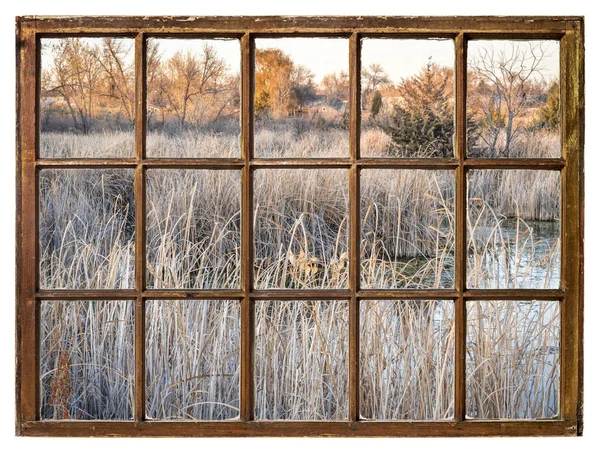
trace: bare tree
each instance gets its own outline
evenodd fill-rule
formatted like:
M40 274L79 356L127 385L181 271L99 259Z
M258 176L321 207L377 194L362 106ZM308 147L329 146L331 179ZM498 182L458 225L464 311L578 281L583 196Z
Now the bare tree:
M479 114L485 125L479 132L481 139L489 149L490 155L505 157L509 155L510 148L515 139L523 131L523 124L519 120L531 103L531 95L535 88L536 78L541 75L542 65L548 53L546 43L519 43L511 42L510 50L496 49L490 46L483 49L473 58L469 62L472 82L469 91L469 98L470 108ZM504 144L498 143L503 132Z
M130 44L126 44L125 40L116 40L111 38L107 38L103 40L102 54L99 58L99 62L104 70L106 79L105 88L107 91L104 95L115 100L120 107L121 111L129 123L133 123L134 119L135 92L134 73L133 61L128 62L127 58L132 49Z
M322 81L322 84L327 100L330 104L339 100L348 100L349 92L349 77L347 72L343 71L339 73L332 73L325 75Z
M91 45L81 39L69 38L58 40L50 49L54 57L52 66L46 79L47 87L44 92L48 95L56 95L62 98L70 113L75 128L87 133L91 131L91 119L94 115L96 97L100 87L102 72L102 68L99 63L99 48Z
M391 81L381 65L377 63L372 63L366 68L362 70L361 74L363 89L362 100L363 108L371 104L373 94L382 87L392 82Z
M179 51L168 60L160 78L160 89L164 94L167 103L177 118L179 125L183 128L187 122L190 106L194 99L209 92L214 94L219 88L227 69L227 64L218 56L214 47L207 44L203 47L202 54L197 55L190 51L185 52Z

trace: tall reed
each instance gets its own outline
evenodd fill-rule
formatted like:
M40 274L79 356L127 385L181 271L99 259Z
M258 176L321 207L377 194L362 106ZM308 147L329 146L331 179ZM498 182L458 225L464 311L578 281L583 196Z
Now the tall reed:
M132 171L119 169L85 170L55 169L40 171L40 288L133 288L134 277L135 216ZM254 172L254 272L256 288L346 288L348 283L348 171L323 168L299 171L262 169ZM147 277L149 288L238 288L240 280L240 174L238 170L149 170L147 174ZM432 288L453 287L454 181L451 171L395 170L365 170L361 175L361 287L366 288ZM147 311L147 415L153 418L224 419L239 416L239 301L149 301ZM342 301L283 301L255 304L257 418L316 419L341 419L347 416L347 303ZM451 302L361 302L361 394L362 416L379 419L444 419L452 416L453 335ZM132 302L62 302L42 303L42 413L44 418L130 418L133 398ZM469 282L471 287L556 287L560 260L557 224L560 217L560 182L553 172L478 171L469 174ZM469 415L480 417L549 417L556 412L558 401L557 315L547 315L553 305L529 309L527 316L509 303L482 302L469 317ZM107 135L64 137L59 134L45 134L45 146L65 154L78 147L94 156L113 145ZM311 152L317 157L333 142L320 142ZM200 142L184 144L191 157ZM215 135L205 146L221 146ZM161 136L161 146L169 146L169 137ZM302 140L319 133L310 130ZM183 146L174 137L172 147Z

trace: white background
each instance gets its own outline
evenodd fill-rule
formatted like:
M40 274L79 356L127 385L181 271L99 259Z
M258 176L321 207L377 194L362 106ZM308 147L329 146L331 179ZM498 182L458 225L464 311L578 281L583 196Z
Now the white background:
M91 453L108 449L112 452L131 451L158 452L169 451L218 451L222 453L233 451L311 451L341 452L346 451L386 452L410 451L447 453L451 451L470 452L528 452L543 453L573 451L581 452L600 451L600 278L600 260L596 258L600 251L600 184L599 95L600 87L600 17L592 0L535 0L469 1L459 0L387 1L365 0L358 2L347 0L277 0L237 0L181 2L169 1L151 4L147 0L138 5L134 0L58 1L4 0L0 17L0 47L2 55L0 94L0 206L0 286L2 290L0 318L0 449L5 452L68 452L85 451ZM586 174L585 313L585 429L583 438L483 439L35 439L14 437L14 267L15 160L15 24L17 15L386 15L584 15L586 20L586 136L585 169Z

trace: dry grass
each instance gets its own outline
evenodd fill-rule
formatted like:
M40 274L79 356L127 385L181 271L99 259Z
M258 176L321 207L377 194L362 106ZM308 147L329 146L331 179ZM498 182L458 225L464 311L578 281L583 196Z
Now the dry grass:
M361 416L368 419L387 420L437 420L453 418L454 372L454 307L452 301L407 301L377 300L379 301L361 301L360 384Z
M361 285L365 288L445 288L453 286L454 261L454 173L450 171L410 170L362 170L361 175L361 213L362 239L361 252L362 264Z
M148 301L146 309L146 377L147 383L146 398L147 416L152 419L172 419L217 420L236 418L239 414L240 332L240 305L238 301L224 300L190 300L186 301Z
M40 174L41 288L129 288L133 287L134 228L133 172L129 170L43 170ZM320 169L311 171L257 170L255 174L255 286L259 288L330 288L347 286L348 176L346 170ZM234 288L239 285L240 265L239 171L149 170L148 175L147 221L148 285L158 288ZM362 286L385 288L452 287L454 199L452 171L374 170L361 174ZM222 419L236 417L239 403L239 338L237 302L231 301L150 302L147 313L148 375L148 416L159 418ZM345 302L290 302L256 303L257 416L261 418L338 419L347 416L347 307ZM369 302L362 308L363 344L361 399L365 418L440 419L452 416L452 353L451 302ZM46 303L42 320L43 417L47 418L130 418L133 394L131 302ZM559 183L542 172L533 175L512 171L470 175L469 281L477 287L555 286L559 260L556 233L551 227L560 216ZM559 401L553 387L559 369L540 375L540 356L557 363L552 352L557 320L548 324L532 311L528 329L514 331L515 316L507 316L500 303L486 306L484 319L493 320L495 332L511 332L512 338L540 346L522 347L512 360L513 374L503 375L506 357L490 354L498 340L470 324L470 347L477 363L490 363L485 378L471 371L470 404L477 404L477 417L549 417ZM101 135L72 138L49 133L42 138L50 149L68 149L59 143L76 143L69 148L98 153L109 144L86 145L107 138ZM508 378L529 382L510 398L487 397L505 388ZM210 146L237 147L237 137L221 141L214 133ZM327 153L334 135L312 148L311 153ZM186 142L185 147L192 156L196 146ZM283 134L278 156L288 139ZM173 149L183 147L175 139ZM225 151L216 149L212 157Z
M348 172L342 169L280 170L257 170L254 175L255 187L255 226L255 288L338 288L347 286L348 226Z
M467 416L474 418L511 419L528 419L551 418L559 414L560 340L560 304L556 301L536 301L532 302L504 301L474 301L467 304L468 331L467 346Z
M236 170L215 171L209 170L166 170L154 169L147 172L147 284L149 288L237 288L240 284L240 244L241 172Z
M40 364L42 411L40 416L44 419L129 419L133 417L134 392L133 301L86 301L82 302L64 301L46 302L41 304L41 339Z
M255 414L257 419L313 420L346 420L348 412L348 303L344 301L263 301L256 303L256 335L255 358L256 398Z

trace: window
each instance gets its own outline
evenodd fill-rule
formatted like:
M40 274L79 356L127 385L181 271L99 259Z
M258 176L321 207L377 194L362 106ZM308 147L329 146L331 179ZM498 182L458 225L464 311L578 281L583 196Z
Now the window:
M18 132L17 433L28 436L333 436L574 435L582 433L583 205L583 20L579 18L227 18L48 18L18 19Z

